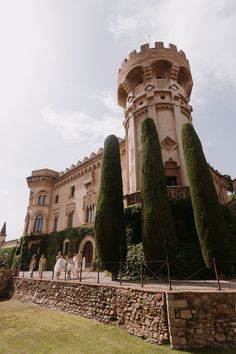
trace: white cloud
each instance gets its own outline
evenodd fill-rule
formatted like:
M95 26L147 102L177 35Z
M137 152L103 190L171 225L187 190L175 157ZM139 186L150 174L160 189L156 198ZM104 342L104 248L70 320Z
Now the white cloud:
M143 42L147 42L148 34L156 41L164 41L166 45L170 42L176 44L188 54L196 82L202 85L207 84L207 80L219 80L230 83L236 89L236 68L235 64L236 50L234 35L236 31L236 4L235 0L215 0L214 3L210 0L168 0L164 1L150 0L124 0L117 9L116 15L112 16L109 29L116 40L125 41L133 50L133 44L137 45Z
M105 106L111 113L116 114L123 115L122 110L117 103L117 100L115 94L110 90L106 90L108 91L102 91L101 94L92 93L90 96L90 98L97 100L99 102L100 102L105 105Z
M55 127L57 131L61 136L64 141L70 145L78 143L80 145L86 144L87 149L87 153L91 153L93 150L102 145L104 140L108 135L113 134L123 137L124 133L124 129L122 125L122 118L116 114L104 114L99 118L91 116L80 111L66 112L56 112L50 108L46 107L42 111L42 116L45 121L49 124Z

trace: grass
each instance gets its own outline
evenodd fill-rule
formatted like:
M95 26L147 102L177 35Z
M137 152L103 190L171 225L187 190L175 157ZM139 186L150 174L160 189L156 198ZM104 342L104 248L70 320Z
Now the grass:
M106 325L93 320L89 320L81 317L60 312L52 311L33 305L24 304L14 301L5 301L0 303L0 353L9 354L34 354L53 353L58 354L62 353L71 354L133 354L214 354L235 354L236 350L235 348L226 349L222 348L208 348L203 349L182 351L171 350L169 346L160 346L146 342L134 336L130 336L126 331L116 326Z

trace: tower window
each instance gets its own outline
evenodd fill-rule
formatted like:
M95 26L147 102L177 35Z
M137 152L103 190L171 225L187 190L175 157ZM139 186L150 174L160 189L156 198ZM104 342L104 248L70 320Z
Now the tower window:
M55 198L54 203L57 204L59 200L59 195L56 195Z
M35 221L34 232L42 232L43 220L43 218L42 214L38 214L36 217Z
M45 205L46 203L46 195L39 195L38 200L38 205Z

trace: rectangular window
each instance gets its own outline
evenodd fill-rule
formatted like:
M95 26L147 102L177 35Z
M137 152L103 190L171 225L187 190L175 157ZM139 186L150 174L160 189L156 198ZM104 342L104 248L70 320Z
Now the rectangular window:
M73 225L73 212L70 212L68 216L68 228L72 227Z
M54 203L57 204L59 200L59 195L56 195L55 198Z
M75 186L71 186L70 189L70 193L69 197L73 197L75 192Z
M54 218L54 222L53 231L56 232L57 230L58 220L58 216L55 216Z

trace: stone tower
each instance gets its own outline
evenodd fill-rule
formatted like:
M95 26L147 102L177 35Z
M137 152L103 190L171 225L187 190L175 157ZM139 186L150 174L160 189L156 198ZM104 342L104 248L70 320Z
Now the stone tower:
M141 123L145 118L150 117L154 119L157 129L161 146L162 156L168 186L189 186L187 177L181 141L181 130L183 123L192 122L191 113L193 108L189 104L192 87L193 85L189 63L183 51L178 51L175 45L171 44L166 49L162 42L156 42L154 48L150 48L148 44L142 45L139 53L135 50L129 54L129 58L124 60L119 71L118 82L118 103L124 109L125 119L124 124L126 133L127 169L127 189L130 194L140 191L141 185L140 167L141 153Z

